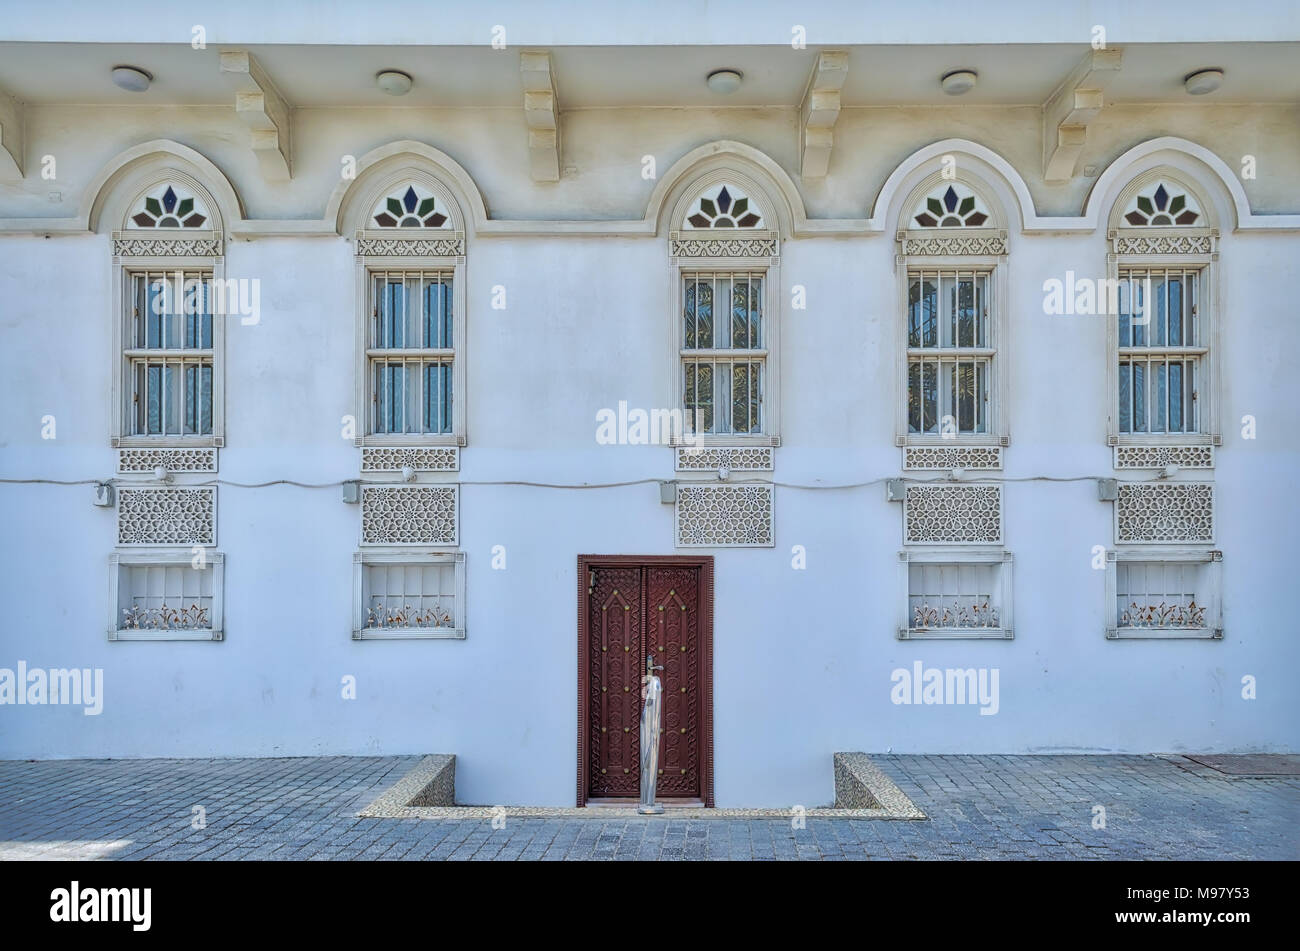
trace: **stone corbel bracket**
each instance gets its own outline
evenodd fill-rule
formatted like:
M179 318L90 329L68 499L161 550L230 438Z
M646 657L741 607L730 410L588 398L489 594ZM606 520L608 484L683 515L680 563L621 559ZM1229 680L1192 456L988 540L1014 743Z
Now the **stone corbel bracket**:
M520 55L520 71L524 95L524 113L528 131L528 147L531 176L535 182L557 182L560 177L559 154L559 109L550 56L547 51L523 51Z
M220 57L220 71L236 91L235 108L237 117L250 128L251 145L265 180L272 182L288 181L291 177L291 108L253 57L247 51L224 51Z
M819 55L800 109L801 153L801 176L806 179L826 177L833 144L833 129L841 108L841 90L847 77L848 53L841 51L823 51Z
M1087 128L1103 108L1103 90L1120 71L1123 52L1119 49L1090 50L1042 107L1042 132L1044 151L1044 179L1050 183L1065 183L1075 175L1086 139Z
M11 182L21 181L24 176L23 169L24 142L23 137L23 113L21 104L12 97L0 90L0 181Z

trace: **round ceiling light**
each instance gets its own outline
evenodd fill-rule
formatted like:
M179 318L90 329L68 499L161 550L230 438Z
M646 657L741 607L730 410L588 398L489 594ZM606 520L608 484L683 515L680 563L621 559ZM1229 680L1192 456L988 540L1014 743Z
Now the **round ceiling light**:
M719 69L709 74L706 81L710 90L718 94L729 95L739 89L744 75L739 70L731 69Z
M405 95L412 87L412 78L407 73L395 70L385 70L378 73L375 78L377 87L386 93L393 96Z
M974 88L978 80L978 74L972 70L963 69L950 72L941 77L941 86L945 94L952 96L962 95Z
M111 77L114 84L125 90L133 92L142 92L148 89L152 81L152 75L143 69L127 66L115 66L111 72Z
M1224 74L1222 70L1217 68L1213 68L1196 71L1187 75L1184 79L1184 85L1187 92L1192 95L1202 95L1214 92L1221 87Z

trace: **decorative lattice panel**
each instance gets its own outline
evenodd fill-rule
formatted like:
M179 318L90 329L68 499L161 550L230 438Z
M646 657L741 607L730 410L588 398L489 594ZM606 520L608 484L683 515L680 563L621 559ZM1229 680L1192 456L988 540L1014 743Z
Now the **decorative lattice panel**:
M209 546L215 544L215 487L187 487L145 488L121 487L118 493L118 544L123 546L144 545L194 545Z
M358 238L356 244L356 253L363 256L432 257L442 257L459 256L464 254L464 236L457 231L443 236L414 238L387 235L377 236L366 235Z
M1214 451L1212 446L1116 446L1114 466L1117 470L1122 469L1161 469L1172 464L1182 468L1214 468Z
M696 485L678 484L677 489L676 512L676 543L678 547L770 547L774 545L773 520L773 487L769 485Z
M216 257L223 253L220 235L198 236L157 236L141 232L114 232L113 253L118 256L161 257Z
M399 471L406 466L418 471L457 471L459 467L459 451L457 447L377 447L362 449L361 472Z
M1115 543L1164 543L1211 542L1214 536L1213 513L1213 483L1160 482L1156 483L1120 483L1115 507Z
M118 473L151 473L160 466L170 472L215 472L217 468L216 462L217 450L212 448L179 449L175 448L128 448L118 450Z
M905 234L900 237L903 255L922 256L977 255L1002 255L1006 253L1006 237L1001 234L976 235L950 234Z
M1213 237L1207 234L1171 235L1141 235L1119 234L1114 239L1115 253L1123 255L1176 254L1208 254L1213 252Z
M999 543L1002 539L1002 495L1000 485L984 484L943 485L908 485L904 504L905 542L910 544Z
M366 486L362 488L361 541L363 545L396 545L419 544L456 545L458 537L458 485L444 486Z
M735 471L771 471L773 467L773 450L769 447L687 447L676 449L676 470L681 471L710 470L714 471L725 468Z
M1002 469L1002 451L1000 447L930 447L905 447L903 469L916 470L951 470L957 468L983 470Z
M773 257L778 255L779 244L775 233L767 232L752 234L702 238L673 232L670 238L670 252L672 256L683 258L726 258Z

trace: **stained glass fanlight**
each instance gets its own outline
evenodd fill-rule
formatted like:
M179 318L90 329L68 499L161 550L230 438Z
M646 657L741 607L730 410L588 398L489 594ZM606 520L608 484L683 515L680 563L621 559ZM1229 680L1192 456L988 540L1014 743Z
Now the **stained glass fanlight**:
M171 184L167 184L160 193L146 195L137 206L137 211L130 216L131 223L141 228L200 228L209 220L205 210L192 195L180 191Z
M705 191L696 201L686 218L687 223L693 228L703 229L722 228L760 228L763 224L761 215L746 195L733 185L723 185L718 189Z
M438 208L436 197L414 185L405 185L381 200L372 213L374 226L380 228L442 228L449 222L448 215Z
M958 185L949 184L940 186L929 194L914 213L913 218L916 226L924 228L949 227L981 227L989 221L989 214L972 191Z
M1162 181L1154 188L1138 194L1123 217L1126 223L1133 226L1188 226L1196 224L1200 218L1200 213L1193 200L1183 191Z

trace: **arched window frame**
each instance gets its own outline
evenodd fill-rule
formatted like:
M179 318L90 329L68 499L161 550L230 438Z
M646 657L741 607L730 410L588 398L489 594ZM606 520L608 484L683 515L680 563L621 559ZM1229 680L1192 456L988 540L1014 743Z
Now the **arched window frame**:
M466 234L464 213L453 192L437 177L422 168L408 165L377 178L360 198L355 208L352 234L355 244L355 403L357 427L353 444L363 447L463 447L467 440L466 302ZM452 391L451 432L390 433L376 432L374 409L377 398L372 370L371 326L375 316L374 286L378 274L427 273L451 275ZM387 197L408 184L431 194L448 219L443 227L380 227L373 219L373 209Z
M1135 270L1194 271L1200 276L1197 292L1198 349L1205 351L1197 356L1199 371L1196 385L1196 428L1190 432L1122 432L1119 402L1121 349L1119 316L1107 319L1107 442L1115 451L1117 469L1161 467L1142 464L1142 448L1157 448L1178 457L1180 447L1188 451L1182 455L1196 456L1195 468L1207 468L1206 457L1212 466L1213 449L1192 449L1222 444L1220 424L1219 237L1216 209L1205 189L1192 177L1175 168L1163 164L1136 175L1123 187L1110 208L1107 233L1107 279L1114 281ZM1194 200L1202 216L1195 224L1162 226L1135 225L1125 220L1125 211L1137 196L1153 191L1159 183L1169 184Z
M709 432L692 435L693 446L770 447L780 446L780 376L781 326L780 223L770 190L739 168L723 167L709 171L692 180L673 205L669 238L671 319L669 323L673 371L672 406L690 415L685 403L687 351L684 312L687 280L693 275L714 274L761 275L762 386L759 431L750 433ZM762 227L692 228L687 220L701 195L717 190L721 185L740 192L758 209ZM761 468L771 468L770 459L765 463L750 463Z
M1011 347L1009 328L1009 250L1005 211L992 188L975 176L960 173L952 179L942 169L927 176L912 189L902 205L896 235L897 314L898 340L896 365L896 445L904 449L904 469L1002 468L1002 448L1010 444L1008 385ZM989 365L987 421L983 432L955 432L945 437L941 432L911 432L909 422L910 367L922 357L909 344L910 288L913 275L930 272L986 274L989 303L986 328L988 346L978 349L986 352ZM923 226L915 220L928 195L949 185L972 193L989 217L975 226L947 227Z
M180 271L183 281L192 276L206 277L216 285L225 286L225 252L222 211L210 188L189 172L164 163L132 178L117 188L113 208L122 210L121 229L112 231L113 261L113 337L114 359L111 446L121 449L189 449L218 448L225 445L224 385L226 324L230 315L211 314L212 347L208 348L212 370L210 433L143 433L138 430L132 367L146 351L136 345L133 282L138 275L163 274L171 282ZM169 184L191 194L207 212L204 227L133 227L132 213L145 196L165 191ZM215 460L199 466L204 469L215 469ZM176 469L179 465L174 461L165 468ZM175 354L160 350L168 359ZM125 204L116 203L126 195Z

